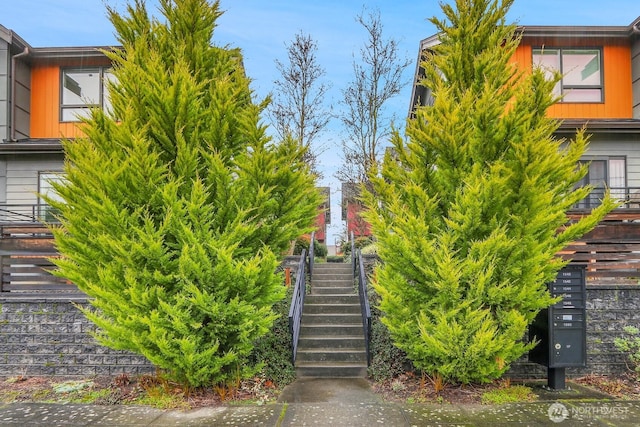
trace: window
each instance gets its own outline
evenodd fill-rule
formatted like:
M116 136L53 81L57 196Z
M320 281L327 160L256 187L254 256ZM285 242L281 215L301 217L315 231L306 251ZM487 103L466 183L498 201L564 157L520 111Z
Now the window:
M39 194L45 195L55 200L61 200L60 196L56 194L52 184L54 182L59 182L64 180L64 173L60 172L39 172ZM38 216L41 221L50 222L57 222L55 215L55 210L43 199L39 197Z
M61 76L61 122L78 121L80 118L89 116L90 107L97 107L109 110L110 106L107 86L105 82L115 80L110 68L100 67L94 67L92 68L76 68L62 69Z
M570 103L603 102L603 93L601 55L601 49L575 49L543 48L541 49L533 49L533 64L541 67L551 77L552 73L557 71L562 74L562 79L555 88L554 94L562 97L561 102Z
M588 173L579 184L579 186L589 185L593 186L593 190L587 198L578 203L577 208L585 208L590 209L599 205L604 195L607 188L610 189L612 197L619 200L623 200L627 199L626 177L626 159L623 157L586 157L580 163L589 163Z

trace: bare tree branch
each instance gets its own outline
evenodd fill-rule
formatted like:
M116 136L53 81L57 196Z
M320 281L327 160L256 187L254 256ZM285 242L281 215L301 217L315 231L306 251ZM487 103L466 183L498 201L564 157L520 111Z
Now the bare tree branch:
M379 10L364 11L355 18L357 22L364 27L368 36L366 43L360 50L358 61L354 59L353 68L354 78L342 92L344 110L340 117L347 136L342 141L343 158L344 163L335 176L343 182L368 182L368 173L380 162L382 141L390 134L391 118L384 115L383 107L387 101L397 95L410 82L402 80L402 74L411 61L407 58L399 58L398 53L398 42L393 39L385 39L382 32L383 28Z
M318 48L316 43L310 35L299 32L295 36L291 43L286 45L288 61L286 63L276 60L276 66L281 75L280 79L274 81L275 91L268 113L278 134L282 139L290 135L306 149L305 160L318 175L319 173L316 163L319 152L317 148L313 146L313 142L326 127L331 119L331 109L325 102L326 95L331 85L321 80L326 73L324 69L318 64L316 54Z

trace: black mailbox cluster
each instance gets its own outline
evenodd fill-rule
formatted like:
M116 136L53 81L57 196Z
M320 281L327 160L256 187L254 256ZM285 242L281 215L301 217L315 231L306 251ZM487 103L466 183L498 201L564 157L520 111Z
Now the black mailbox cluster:
M584 266L575 266L571 265L560 270L555 281L549 284L549 289L553 297L562 297L560 301L547 309L541 311L530 327L529 332L530 338L536 337L540 342L529 354L529 360L546 366L551 369L570 367L586 367L586 274ZM562 372L562 386L564 383L564 372ZM555 386L551 388L565 388ZM550 371L550 376L555 373Z

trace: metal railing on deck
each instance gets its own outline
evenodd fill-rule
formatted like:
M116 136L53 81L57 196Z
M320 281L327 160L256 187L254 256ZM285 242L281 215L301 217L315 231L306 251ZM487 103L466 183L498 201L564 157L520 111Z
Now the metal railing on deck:
M355 249L355 241L353 233L351 233L351 253L354 274L354 278L357 279L358 288L358 292L361 309L363 324L363 328L367 358L367 365L369 366L371 362L370 342L371 332L371 311L368 296L366 272L365 271L362 255L360 249Z
M292 299L288 318L289 320L289 328L292 339L292 363L295 363L302 318L302 312L304 304L304 300L306 291L306 260L307 252L303 248L298 266Z
M0 204L0 223L5 224L46 223L57 223L56 212L54 208L46 204Z
M611 197L620 202L619 209L640 209L640 187L610 187L608 188L598 187L593 189L589 195L574 206L574 210L590 210L600 205L606 191L609 191Z

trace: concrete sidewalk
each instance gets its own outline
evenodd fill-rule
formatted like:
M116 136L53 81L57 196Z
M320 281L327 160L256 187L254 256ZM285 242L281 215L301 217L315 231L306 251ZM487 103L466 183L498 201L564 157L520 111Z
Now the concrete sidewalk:
M572 426L640 426L640 402L599 399L584 400L559 396L558 400L490 406L486 405L406 404L385 403L371 391L366 380L351 379L343 380L299 380L285 389L277 403L261 406L232 406L205 408L189 411L170 411L138 406L106 406L67 404L24 403L0 404L0 425L29 426L279 426L396 426L538 426L549 425Z

